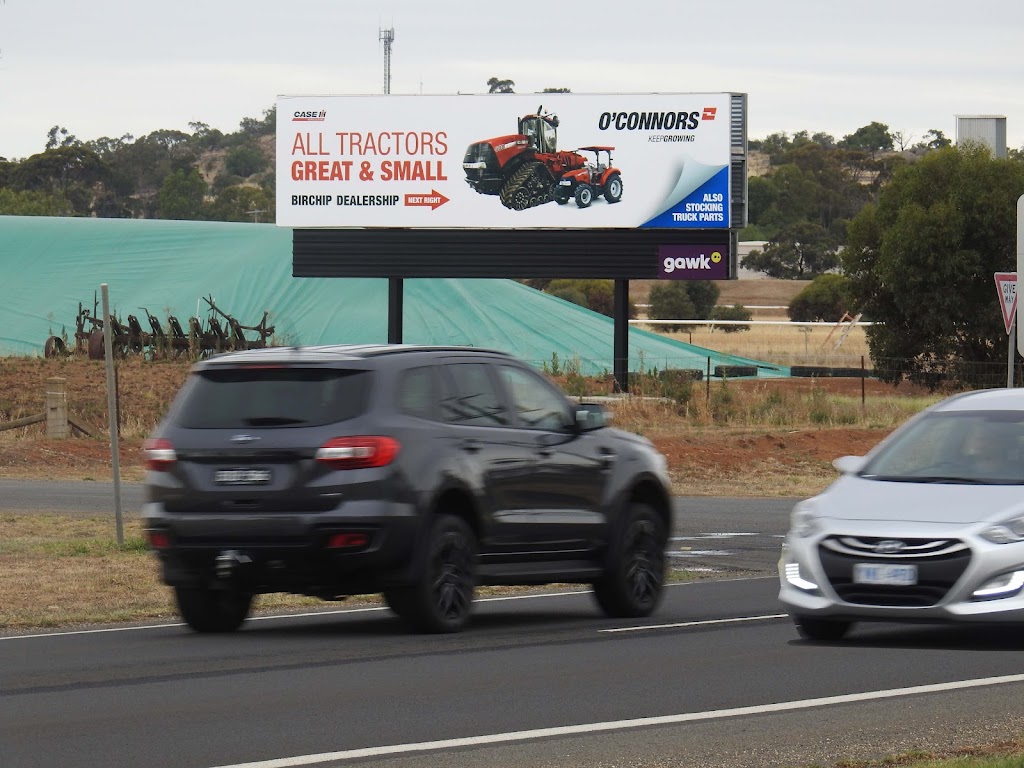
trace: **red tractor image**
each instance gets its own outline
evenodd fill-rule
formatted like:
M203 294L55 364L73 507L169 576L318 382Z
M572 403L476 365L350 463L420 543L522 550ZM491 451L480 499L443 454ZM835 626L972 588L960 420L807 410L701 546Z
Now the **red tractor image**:
M572 197L580 208L588 207L599 194L610 203L620 202L623 189L620 170L612 166L611 155L612 147L583 147L581 151L594 151L595 161L591 163L576 151L558 151L557 146L558 116L544 113L541 106L536 113L518 119L518 133L494 138L472 144L466 150L463 165L467 183L481 194L498 195L503 205L513 210L522 210L544 204L553 200L563 205ZM607 153L607 163L600 162L602 152Z

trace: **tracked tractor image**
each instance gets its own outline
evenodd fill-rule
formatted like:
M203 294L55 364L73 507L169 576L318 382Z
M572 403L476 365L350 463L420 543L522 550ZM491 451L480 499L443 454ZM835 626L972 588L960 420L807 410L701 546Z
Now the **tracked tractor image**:
M595 152L595 162L591 163L577 151L558 151L557 146L558 116L544 113L541 106L536 113L524 116L518 120L518 133L498 137L471 144L467 149L463 164L467 183L481 194L497 195L504 206L513 210L522 210L554 201L564 204L572 197L580 208L588 207L597 195L603 195L609 203L619 202L622 194L621 172L610 165L612 147L587 147L582 150ZM601 152L607 152L607 164L600 163Z

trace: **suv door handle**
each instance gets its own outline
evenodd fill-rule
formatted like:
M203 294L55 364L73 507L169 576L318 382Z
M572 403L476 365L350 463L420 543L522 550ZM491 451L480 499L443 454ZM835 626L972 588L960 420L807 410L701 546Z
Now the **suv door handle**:
M470 452L478 452L482 447L481 442L475 438L468 438L463 440L460 447L464 450Z
M615 451L603 446L599 450L599 462L602 469L603 470L610 468L616 456Z

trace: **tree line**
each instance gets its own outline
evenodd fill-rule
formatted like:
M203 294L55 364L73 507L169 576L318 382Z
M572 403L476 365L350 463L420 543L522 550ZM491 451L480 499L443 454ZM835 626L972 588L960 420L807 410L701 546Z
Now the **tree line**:
M739 239L765 241L764 247L745 256L740 265L772 277L813 280L788 308L792 320L836 320L848 313L876 321L867 332L872 359L896 358L910 362L903 370L913 379L936 382L955 364L1005 362L1006 342L992 274L1016 269L1016 201L1024 192L1024 150L1010 150L1008 158L997 159L981 144L954 148L940 130L930 130L917 142L874 121L839 140L825 133L777 133L749 142L749 149L768 157L767 172L749 178L749 223ZM127 135L82 141L61 125L49 129L42 152L17 161L0 157L0 214L274 222L274 152L276 112L272 106L259 118L244 118L235 132L225 133L199 122L188 124L191 131L159 130L139 138ZM651 293L652 319L704 319L725 311L724 319L745 319L740 308L716 308L717 291L674 281ZM559 281L540 287L575 302L610 314L611 283ZM513 93L514 81L493 78L487 83L491 93Z
M61 125L49 129L42 152L17 161L0 157L0 214L234 221L275 221L275 178L272 160L277 108L269 108L260 119L243 118L237 131L227 134L202 122L189 123L191 132L163 129L138 138L128 134L83 141Z

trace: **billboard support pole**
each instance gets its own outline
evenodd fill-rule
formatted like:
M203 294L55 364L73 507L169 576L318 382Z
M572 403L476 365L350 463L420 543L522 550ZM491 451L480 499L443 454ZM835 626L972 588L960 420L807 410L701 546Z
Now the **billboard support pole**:
M397 277L389 277L388 307L388 344L401 344L403 339L403 309L404 289L403 278Z
M629 281L625 279L616 279L614 283L613 334L614 338L613 349L613 372L617 387L620 392L628 393L629 389L628 376L628 359Z

